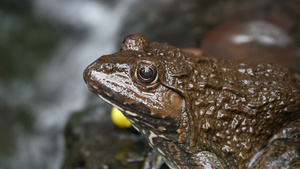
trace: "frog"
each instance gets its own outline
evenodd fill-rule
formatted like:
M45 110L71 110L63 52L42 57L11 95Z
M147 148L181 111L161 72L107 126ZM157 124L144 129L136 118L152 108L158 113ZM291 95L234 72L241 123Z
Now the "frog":
M119 52L102 56L89 65L84 71L83 76L89 90L97 95L105 101L122 111L132 124L134 128L144 136L148 143L162 158L165 163L172 169L190 169L211 168L215 169L256 168L300 168L300 75L289 68L268 63L257 63L234 60L226 60L191 54L169 44L156 42L149 43L143 34L133 34L124 39Z

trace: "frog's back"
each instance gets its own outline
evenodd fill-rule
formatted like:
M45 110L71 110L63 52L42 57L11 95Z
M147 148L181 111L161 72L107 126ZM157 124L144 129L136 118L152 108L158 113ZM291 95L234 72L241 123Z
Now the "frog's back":
M195 98L195 104L208 100L205 110L199 107L194 110L196 113L195 118L201 122L202 126L198 126L199 133L196 142L206 142L202 135L208 135L207 140L213 140L212 147L217 150L222 150L223 154L233 153L234 159L241 159L238 161L248 161L258 150L267 145L270 138L276 134L281 132L282 128L289 127L299 128L300 111L300 83L296 75L289 69L285 67L279 67L268 64L248 64L231 61L225 61L212 59L209 65L214 71L209 75L204 88L205 94ZM244 167L241 162L239 167ZM293 121L297 121L295 126ZM289 125L293 123L293 126Z
M187 139L190 147L198 147L198 151L210 150L220 158L225 159L226 166L234 166L238 168L244 168L258 150L267 145L272 136L281 131L281 129L287 127L295 121L298 126L300 117L300 85L299 76L286 67L273 66L272 64L265 64L245 63L237 61L227 61L219 59L195 56L187 54L180 56L175 54L176 58L165 60L163 65L166 66L167 74L173 74L174 78L169 78L165 77L165 85L179 92L185 97L188 111L191 131L193 131ZM174 71L167 66L179 64Z
M290 68L275 66L271 64L248 64L230 61L220 61L224 63L224 66L219 68L219 72L223 80L222 90L218 90L217 95L229 98L228 100L223 102L223 116L227 114L233 118L225 120L231 125L228 125L228 131L232 130L231 139L224 139L227 143L232 142L231 146L240 154L235 158L245 159L245 161L252 159L250 164L248 163L250 168L260 167L264 168L271 164L278 163L284 168L288 168L292 166L291 162L299 157L300 149L300 94L300 85L299 74L294 73ZM223 147L230 147L230 144L223 144ZM243 141L234 143L237 138ZM238 166L243 168L246 166ZM223 65L219 63L218 66ZM284 160L286 158L291 160ZM275 168L279 167L277 164Z

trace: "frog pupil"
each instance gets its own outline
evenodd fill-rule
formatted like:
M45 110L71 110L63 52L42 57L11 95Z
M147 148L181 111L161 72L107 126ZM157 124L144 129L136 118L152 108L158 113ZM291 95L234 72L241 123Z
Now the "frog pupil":
M139 73L140 77L146 80L151 79L152 78L154 73L152 69L150 67L146 66L142 67L139 71Z

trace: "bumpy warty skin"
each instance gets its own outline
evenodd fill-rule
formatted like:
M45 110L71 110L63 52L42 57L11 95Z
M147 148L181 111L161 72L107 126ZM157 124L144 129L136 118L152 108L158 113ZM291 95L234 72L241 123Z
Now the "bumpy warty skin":
M122 45L120 52L100 57L85 70L84 77L90 89L108 102L121 109L141 134L145 136L150 145L160 153L171 168L202 168L206 167L219 168L253 168L266 166L278 162L287 167L292 166L297 166L300 150L299 128L300 124L300 84L299 75L294 73L288 68L268 64L246 63L238 61L227 61L184 53L179 49L164 43L153 42L149 44L143 35L131 35ZM141 63L155 67L157 77L151 82L140 82L137 69ZM285 154L289 154L287 160Z

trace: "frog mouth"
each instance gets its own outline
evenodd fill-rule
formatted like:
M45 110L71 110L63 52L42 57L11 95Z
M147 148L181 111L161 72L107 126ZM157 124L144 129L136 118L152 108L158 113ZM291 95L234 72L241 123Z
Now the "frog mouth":
M125 102L125 98L124 98L114 91L98 83L96 86L92 84L88 83L88 89L92 92L96 94L102 99L106 102L110 104L120 110L133 124L137 122L137 121L153 128L157 128L163 126L166 128L176 128L175 124L173 119L169 117L165 117L165 118L159 116L155 116L151 115L151 109L142 103L137 102L133 103L123 103Z

